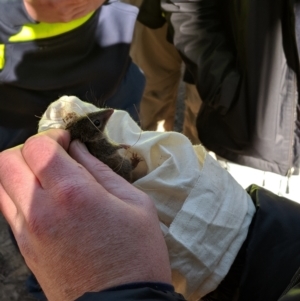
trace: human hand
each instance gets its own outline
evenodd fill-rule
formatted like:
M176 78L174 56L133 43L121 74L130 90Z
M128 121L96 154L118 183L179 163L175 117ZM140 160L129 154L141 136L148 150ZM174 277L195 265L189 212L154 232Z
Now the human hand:
M28 13L33 19L37 21L50 23L63 22L69 22L84 16L100 7L106 0L23 0L26 9Z
M68 132L61 130L50 130L28 139L24 145L0 153L0 209L10 225L27 264L37 278L49 301L74 300L89 291L99 291L114 286L133 282L150 281L171 283L171 275L167 249L160 229L156 210L150 198L117 175L104 164L89 154L85 147L76 140L69 145L70 138ZM65 152L67 148L73 159Z

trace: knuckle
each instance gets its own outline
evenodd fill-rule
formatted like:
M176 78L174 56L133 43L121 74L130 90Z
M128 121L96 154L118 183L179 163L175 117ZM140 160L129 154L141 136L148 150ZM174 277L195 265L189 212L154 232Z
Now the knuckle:
M57 146L56 142L49 137L45 135L36 135L38 136L33 136L28 139L24 144L24 145L22 149L22 154L24 158L30 158L32 163L33 162L41 164L43 164L40 166L44 166L49 160L54 160L54 157L56 157L57 151Z
M154 202L148 195L144 194L145 201L144 202L145 205L147 209L151 209L151 210L156 212L156 208Z
M38 142L36 137L34 136L29 138L28 138L25 142L22 149L23 154L30 153L34 152L35 151L37 142Z
M30 215L26 220L28 232L36 236L40 237L44 236L48 233L49 229L50 228L46 225L47 223L47 218L45 218L42 214L33 212Z
M25 217L26 223L26 229L29 234L36 240L40 242L44 243L58 239L59 234L62 230L61 226L63 221L63 216L61 216L59 211L52 211L50 208L51 213L47 211L39 210L41 211L33 211L29 216Z
M73 206L75 200L80 200L83 194L82 183L77 183L76 179L71 179L73 180L63 180L59 182L52 188L55 194L57 202L62 206L67 207Z
M141 200L139 204L144 211L153 214L153 213L157 214L157 209L156 209L154 201L146 194L143 192L138 190L137 192L136 190L136 194L135 198Z
M24 235L20 235L17 240L20 251L24 258L28 260L28 259L35 260L36 256L36 255L33 249L31 244L29 242Z
M105 164L99 161L100 162L96 162L93 169L94 169L95 174L100 175L101 175L101 179L105 182L114 181L115 177L116 177L116 173L109 167Z
M97 159L98 160L94 160L93 169L93 173L96 175L101 175L101 182L112 183L114 183L116 179L117 173L118 170L114 170L111 168L105 163Z
M50 141L50 138L44 135L36 135L31 137L26 140L23 146L23 153L30 153L28 154L38 151L40 151L41 146L45 145L46 143Z
M148 223L152 224L155 221L159 222L158 221L158 213L153 201L149 198L146 199L148 200L143 203L143 209L144 219L146 224Z

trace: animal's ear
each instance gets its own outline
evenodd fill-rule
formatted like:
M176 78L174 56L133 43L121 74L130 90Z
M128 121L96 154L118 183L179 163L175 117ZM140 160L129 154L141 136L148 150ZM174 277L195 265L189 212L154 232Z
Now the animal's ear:
M91 116L90 116L93 123L98 129L103 131L109 119L113 113L115 111L112 109L104 109L102 110L97 112L91 113Z

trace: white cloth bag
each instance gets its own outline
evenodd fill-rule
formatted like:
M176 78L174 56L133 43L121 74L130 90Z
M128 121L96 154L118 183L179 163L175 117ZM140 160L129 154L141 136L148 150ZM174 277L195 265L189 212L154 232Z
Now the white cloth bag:
M133 185L148 194L155 202L162 228L168 248L172 271L173 284L177 292L183 294L188 300L195 301L215 289L227 273L246 237L255 209L251 199L241 186L234 180L228 172L220 167L219 163L210 156L201 145L193 146L184 135L174 132L143 132L126 112L115 110L108 123L106 129L108 136L114 141L132 146L129 151L123 150L124 155L131 155L133 151L143 158L134 172L135 181ZM65 128L63 117L70 112L75 112L81 115L100 109L90 104L85 103L73 96L63 96L49 106L39 123L39 132L51 128Z

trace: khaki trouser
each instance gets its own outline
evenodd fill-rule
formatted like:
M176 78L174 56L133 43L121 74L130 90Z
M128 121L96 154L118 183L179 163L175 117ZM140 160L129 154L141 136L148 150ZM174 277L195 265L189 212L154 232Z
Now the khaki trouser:
M144 130L157 130L159 122L162 122L166 131L172 131L174 127L174 122L176 111L176 103L181 73L182 59L173 45L166 40L167 28L167 24L158 29L151 29L138 22L136 23L135 34L131 49L131 55L135 63L144 71L146 79L146 86L140 108L140 115L141 125ZM195 125L196 120L196 116L200 108L201 100L194 85L186 84L185 108L183 132L195 144L199 143L197 132ZM125 2L138 6L142 3L142 0L122 0Z

